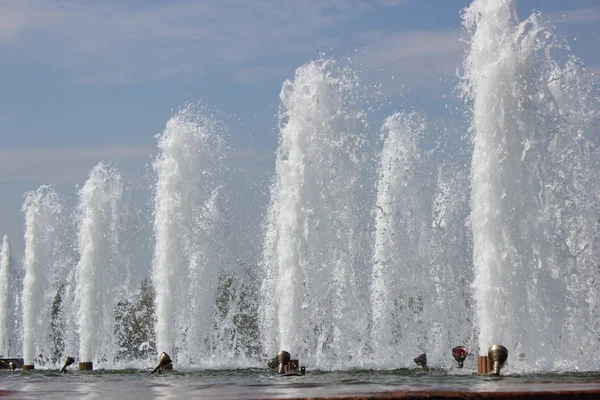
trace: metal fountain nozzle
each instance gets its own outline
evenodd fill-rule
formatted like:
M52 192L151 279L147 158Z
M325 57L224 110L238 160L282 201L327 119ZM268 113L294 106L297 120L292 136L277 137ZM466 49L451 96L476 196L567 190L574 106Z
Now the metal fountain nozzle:
M172 361L170 357L167 353L163 352L162 352L159 358L159 362L152 372L150 373L152 374L156 372L162 367L172 363Z
M458 346L452 349L452 354L455 360L456 360L458 364L458 368L463 368L463 365L464 361L468 355L468 351L466 347L462 346Z
M272 369L278 368L277 367L277 360L276 358L272 358L268 360L267 361L267 366Z
M488 356L492 364L492 374L498 376L500 375L500 370L503 366L508 356L508 351L504 346L500 345L492 345L488 351Z
M12 361L10 361L8 365L9 365L9 369L10 371L14 371L16 370L16 366L14 362Z
M277 354L276 358L276 362L278 366L278 373L280 374L284 374L285 372L285 366L287 365L291 358L290 353L287 352L282 350Z
M428 369L427 364L427 358L425 353L422 354L412 360L417 364L417 365L422 367L424 369Z
M66 374L66 368L75 362L75 359L67 355L64 362L62 367L60 368L59 373L61 373L65 372Z

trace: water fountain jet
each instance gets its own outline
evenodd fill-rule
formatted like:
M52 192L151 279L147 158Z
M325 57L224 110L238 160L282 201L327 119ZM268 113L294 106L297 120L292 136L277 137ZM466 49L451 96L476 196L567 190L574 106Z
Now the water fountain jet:
M93 370L93 360L113 360L117 352L114 324L112 316L119 300L128 296L131 283L130 261L124 248L127 242L124 231L129 222L128 217L130 210L128 188L123 181L120 172L110 165L99 163L90 171L89 178L79 192L78 217L79 222L78 243L80 258L76 268L76 286L75 294L79 339L79 370Z

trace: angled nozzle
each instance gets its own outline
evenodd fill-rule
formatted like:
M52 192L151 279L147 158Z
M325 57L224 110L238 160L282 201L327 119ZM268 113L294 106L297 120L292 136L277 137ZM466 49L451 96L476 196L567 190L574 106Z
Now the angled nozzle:
M278 366L278 373L280 374L284 374L285 372L285 366L287 365L291 358L290 353L287 352L282 350L277 354L276 358L276 362Z
M278 368L277 367L277 360L276 358L272 358L272 359L267 360L267 366L272 369Z
M169 355L164 352L162 352L159 358L159 362L158 364L151 373L152 374L156 372L162 367L172 363L172 361Z
M416 363L416 364L424 369L428 369L427 364L427 358L425 353L422 354L412 360Z
M61 373L66 372L66 368L75 362L75 359L67 355L64 362L62 367L60 368L59 373Z
M503 366L508 356L508 351L504 346L500 345L492 345L488 351L488 356L492 365L492 374L498 376L500 375L500 370Z
M463 365L464 361L468 355L468 351L466 347L462 346L458 346L452 349L452 354L455 360L456 360L458 364L458 368L463 368Z

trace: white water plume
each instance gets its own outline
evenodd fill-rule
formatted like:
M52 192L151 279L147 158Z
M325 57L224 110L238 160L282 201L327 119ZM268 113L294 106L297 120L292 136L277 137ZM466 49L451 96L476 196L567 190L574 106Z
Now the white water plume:
M29 365L38 364L54 359L56 352L55 342L51 334L51 306L61 283L59 273L70 261L64 233L64 227L66 223L63 207L54 189L48 186L42 186L37 190L26 193L22 210L25 214L25 252L23 262L25 271L21 301L22 306L23 352L24 364Z
M389 352L400 332L393 328L395 311L408 305L409 298L412 305L420 299L421 307L424 293L414 293L425 289L415 281L415 276L408 276L412 272L418 272L411 267L418 262L417 247L413 245L403 246L414 238L421 237L410 231L409 223L423 216L412 213L420 201L415 178L415 169L419 156L417 146L423 129L423 123L419 121L416 116L406 116L402 114L396 114L386 119L382 129L385 136L380 163L377 202L375 211L375 236L371 292L372 316L371 339L373 343L375 357L379 359L386 354L398 356L397 351ZM403 331L417 331L416 326L404 326ZM400 306L399 301L407 301L406 305ZM406 357L400 346L401 356ZM412 255L406 252L416 251Z
M105 163L100 163L90 171L89 178L79 193L78 216L79 225L78 244L80 258L77 266L75 290L75 302L79 340L79 359L83 362L112 362L118 351L115 336L114 315L115 307L120 300L127 299L132 290L130 256L123 245L128 242L124 230L133 222L130 218L130 197L127 186L124 182L119 171Z
M348 70L339 71L331 61L321 59L298 68L294 81L285 81L281 92L280 135L276 166L276 177L271 190L271 202L268 216L265 248L263 258L263 284L261 290L261 332L264 343L263 348L266 355L271 355L280 349L286 350L316 367L337 368L355 365L360 356L367 325L364 300L369 280L365 267L357 265L363 250L357 246L364 231L359 222L362 213L356 201L364 162L360 156L360 148L364 138L363 114L351 101L358 84L354 75Z
M20 292L20 284L11 251L11 248L7 234L3 238L2 248L0 254L0 355L6 357L15 356L19 350L20 338L19 322L17 316L18 306L19 302L18 295Z
M520 22L516 14L516 2L505 0L475 0L463 13L464 24L471 37L469 52L465 60L465 92L473 102L472 127L474 135L472 165L472 205L471 216L474 245L476 319L479 332L479 351L483 355L491 344L500 343L508 348L512 364L535 370L595 367L594 355L599 349L598 339L592 339L598 327L597 285L599 272L596 267L598 254L598 185L598 140L590 135L598 111L588 87L581 82L578 64L558 43L536 14Z
M466 196L462 196L467 186L466 174L444 159L436 159L436 151L425 151L427 129L424 118L416 114L401 112L386 118L382 128L384 143L380 158L377 200L373 214L375 218L375 239L372 262L371 313L371 346L375 365L380 368L391 365L410 367L416 352L426 352L431 365L442 363L448 358L448 349L458 345L470 345L470 331L473 327L469 309L465 304L471 294L465 288L470 282L470 264L468 259L469 235L464 227L466 219Z
M223 244L219 232L221 225L221 214L220 210L224 144L223 140L224 130L221 124L209 116L208 112L200 107L187 105L168 121L166 128L158 137L159 154L153 164L157 175L154 231L156 240L152 273L152 279L156 289L156 324L157 352L166 351L181 364L211 365L212 359L216 362L223 362L217 354L229 344L215 341L217 290L223 270Z

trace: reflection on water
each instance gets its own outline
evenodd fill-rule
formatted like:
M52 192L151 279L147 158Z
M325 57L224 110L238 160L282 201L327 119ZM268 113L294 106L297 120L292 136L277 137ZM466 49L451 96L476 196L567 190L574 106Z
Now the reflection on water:
M433 369L429 371L400 369L387 371L343 371L333 372L311 371L304 377L281 377L262 370L181 371L152 375L148 371L132 370L103 370L88 372L73 371L66 374L59 374L55 371L14 372L0 371L0 389L15 391L11 398L63 398L67 396L80 399L118 398L153 398L170 399L195 397L218 398L274 398L340 396L398 391L436 391L503 392L510 391L529 392L567 390L577 391L587 389L600 390L600 373L554 374L493 377L479 376L472 371L444 370Z

